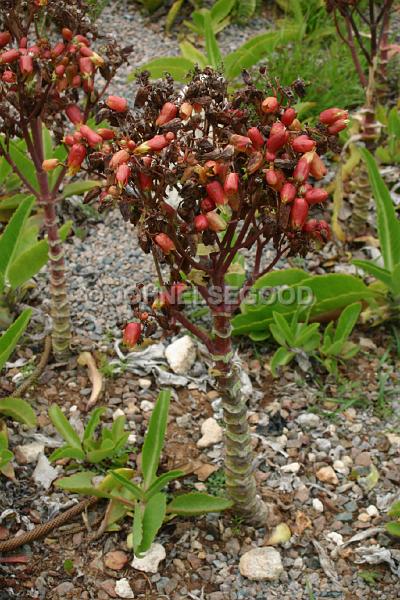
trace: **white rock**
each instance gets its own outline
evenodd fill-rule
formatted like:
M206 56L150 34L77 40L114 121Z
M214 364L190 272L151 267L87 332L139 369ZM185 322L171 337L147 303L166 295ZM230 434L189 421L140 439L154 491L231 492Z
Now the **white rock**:
M135 557L131 564L132 567L140 571L148 573L157 573L159 564L166 556L166 552L164 548L161 544L157 543L153 543L150 548L141 558Z
M334 470L331 466L327 466L319 469L316 473L317 478L321 481L325 483L328 483L332 485L338 485L339 481Z
M391 446L400 446L400 435L398 435L391 433L387 433L385 434Z
M25 445L19 445L15 448L14 452L16 460L20 464L27 464L31 463L36 462L40 454L44 452L45 447L44 444L37 442L33 442Z
M143 400L140 404L140 409L145 412L149 412L153 410L154 406L154 403L150 401L146 400Z
M47 458L43 453L39 457L37 464L33 472L32 476L34 480L37 484L42 486L44 489L48 490L53 482L58 476L58 469L51 466Z
M184 375L189 371L196 359L196 345L190 336L186 335L176 340L165 349L165 356L172 371L177 374Z
M340 534L336 532L330 532L326 534L326 538L334 543L339 546L343 544L343 536Z
M318 415L311 413L302 413L297 417L296 422L301 426L311 428L317 427L320 423L320 418Z
M125 414L123 410L119 408L117 408L113 413L112 417L114 421L121 416L125 416Z
M139 378L138 381L139 387L145 390L149 389L151 387L152 383L153 382L149 379L143 378Z
M205 448L213 445L222 441L223 437L223 431L219 424L214 418L210 417L203 422L201 429L202 437L198 440L197 445L200 448Z
M379 515L379 512L376 506L375 505L371 505L367 507L366 512L370 517L374 517Z
M343 461L339 460L335 460L333 464L333 467L336 472L340 474L346 475L349 473L349 469L348 468Z
M297 462L292 462L294 463L290 463L281 467L282 472L286 473L290 473L297 474L301 467L301 464Z
M134 433L130 433L132 434L129 434L127 442L130 444L136 444L137 440L137 435Z
M314 498L312 502L312 505L315 511L322 513L324 510L324 506L322 502L317 498Z
M240 557L239 569L242 576L255 581L260 581L265 580L270 581L277 580L283 572L283 567L280 554L275 548L269 547L267 546L253 549L247 552Z
M129 582L127 578L122 578L124 579L117 580L115 586L115 592L118 596L120 598L126 598L124 599L134 598L134 594L130 586Z

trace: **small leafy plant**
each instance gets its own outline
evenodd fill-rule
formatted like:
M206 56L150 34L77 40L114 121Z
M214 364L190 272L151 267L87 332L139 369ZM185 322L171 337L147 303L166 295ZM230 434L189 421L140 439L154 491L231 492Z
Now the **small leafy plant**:
M176 515L185 516L198 515L209 512L219 512L232 506L232 501L202 493L192 493L177 495L169 502L164 488L172 481L185 474L177 469L157 476L166 430L171 392L165 390L160 392L150 419L142 450L139 482L132 480L136 473L131 469L113 469L95 488L92 483L95 472L83 472L58 480L57 487L83 494L108 498L110 502L105 515L104 527L115 528L115 523L128 514L133 517L132 533L128 536L128 545L133 548L135 555L139 556L149 549L164 521L172 518Z
M0 420L0 473L7 474L7 469L14 456L12 452L9 450L8 441L8 435L6 426Z
M299 312L294 313L290 321L287 321L285 317L281 314L274 312L273 317L274 322L270 324L270 331L280 347L272 357L270 365L273 376L276 376L278 367L289 364L295 357L302 354L305 355L313 353L320 344L321 337L318 331L319 327L319 323L308 324L307 322L299 322Z
M77 433L71 425L58 405L54 404L49 408L49 416L55 428L67 443L53 452L50 457L50 461L55 461L64 458L70 458L79 461L98 465L102 464L106 461L121 465L126 463L127 459L126 448L129 432L124 431L126 419L123 415L116 418L111 428L102 427L99 436L96 432L106 408L102 407L95 408L92 412L85 428L82 440L79 437Z
M389 522L385 525L386 530L389 534L400 538L400 501L398 501L393 504L388 512L388 516L394 518L394 520Z
M354 303L345 308L339 318L335 329L333 320L329 323L324 332L319 352L323 360L323 364L330 374L337 376L338 372L338 362L349 360L355 356L359 350L359 346L348 340L358 320L361 310L361 303Z
M32 312L31 309L25 309L19 316L0 337L0 372L6 362L14 350L20 338L29 324Z

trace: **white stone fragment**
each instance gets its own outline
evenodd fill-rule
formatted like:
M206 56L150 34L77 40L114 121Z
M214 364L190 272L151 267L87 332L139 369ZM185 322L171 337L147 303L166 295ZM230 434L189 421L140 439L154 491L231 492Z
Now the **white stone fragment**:
M302 413L296 418L296 422L301 426L308 428L313 428L317 427L320 423L320 418L318 415L311 413Z
M294 463L290 463L281 467L282 472L286 473L290 473L297 474L301 467L301 464L297 462L292 462Z
M40 454L44 452L45 447L44 444L37 442L32 442L30 443L16 446L14 452L16 460L20 464L27 464L31 463L36 462Z
M123 578L121 579L116 581L115 588L115 592L119 598L130 599L130 598L134 598L134 594L127 578Z
M200 448L206 448L222 441L223 437L223 430L218 423L214 418L210 417L203 422L201 429L202 437L198 440L197 445Z
M49 489L52 483L58 476L58 469L51 466L50 462L44 454L40 454L37 464L33 472L32 476L36 484L41 485L45 490Z
M240 557L239 569L242 576L254 581L270 581L277 580L283 572L283 567L280 554L275 548L269 547L262 547L258 548L255 548L247 552Z
M312 505L315 511L321 513L324 511L324 506L322 502L318 498L314 498L312 502Z
M157 573L158 571L159 563L166 558L166 553L165 549L161 544L157 543L153 543L148 551L140 558L135 556L131 564L132 567L140 571L148 573Z
M190 336L186 335L176 340L167 347L165 351L165 356L172 371L177 374L184 375L189 371L196 359L196 346L193 340Z

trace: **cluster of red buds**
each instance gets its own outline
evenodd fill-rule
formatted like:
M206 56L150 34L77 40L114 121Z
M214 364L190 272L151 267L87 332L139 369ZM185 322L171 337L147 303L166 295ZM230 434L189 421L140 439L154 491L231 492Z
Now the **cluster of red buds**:
M226 83L218 73L208 69L196 72L184 91L175 88L171 78L151 84L146 73L140 76L135 112L128 111L124 99L108 99L101 113L115 126L104 139L102 132L77 131L85 138L89 161L97 161L107 183L99 192L101 207L117 203L124 217L137 226L140 245L145 252L152 251L157 261L168 263L172 279L153 306L154 310L170 308L179 302L179 293L171 303L168 295L174 286L182 286L182 272L187 283L202 286L224 276L237 250L254 246L262 249L270 242L279 252L284 246L288 254L305 254L311 238L322 242L329 238L329 227L326 221L308 217L313 208L329 199L327 191L316 183L326 175L327 169L321 157L329 149L337 150L337 134L347 126L347 112L335 107L322 112L319 123L313 128L301 123L292 105L294 93L277 85L270 86L268 96L251 82L229 97Z

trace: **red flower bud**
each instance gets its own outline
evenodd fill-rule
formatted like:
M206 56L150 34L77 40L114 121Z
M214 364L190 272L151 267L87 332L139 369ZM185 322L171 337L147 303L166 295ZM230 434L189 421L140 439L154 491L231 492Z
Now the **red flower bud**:
M179 115L182 120L186 120L189 119L193 111L193 106L188 102L183 102L181 106L180 107Z
M106 105L112 110L116 111L117 112L124 112L128 109L128 104L126 99L119 96L109 96L106 101Z
M252 141L249 137L236 134L233 134L230 138L229 143L239 152L247 152L251 147L252 149Z
M143 191L147 191L151 189L152 187L152 180L151 176L140 171L138 174L139 184L140 189Z
M129 348L134 348L137 344L140 339L142 332L142 325L137 322L131 322L126 325L124 329L123 338L123 344Z
M201 202L200 206L202 211L206 213L211 211L215 209L216 208L216 204L215 203L211 198L207 197L201 201Z
M214 201L216 205L222 205L227 204L228 200L227 196L225 195L223 187L219 181L213 181L206 185L207 195Z
M272 125L270 131L270 137L280 133L283 131L286 131L286 128L283 123L279 120L276 120Z
M270 136L267 141L267 150L274 153L285 145L288 140L288 132L285 130L280 131L280 132Z
M73 138L75 143L79 143L81 142L83 138L82 134L78 131L75 131L73 135Z
M239 181L239 177L238 173L229 173L225 181L223 190L226 195L228 199L235 198L237 197L238 191Z
M78 172L82 163L86 156L86 148L82 144L76 143L71 148L69 152L68 159L69 174L74 174Z
M283 172L279 169L269 168L265 173L266 180L268 185L277 191L281 190L285 182L285 177Z
M84 36L80 34L76 34L74 38L74 42L79 44L83 44L87 46L90 46L90 41Z
M10 64L14 62L20 58L20 51L16 49L11 49L0 54L0 64Z
M166 102L163 106L155 123L158 127L164 125L169 122L175 118L178 112L178 107L174 104L170 102Z
M145 154L151 151L157 152L168 146L170 142L166 138L166 136L162 135L157 135L145 142L144 142L135 148L134 153L137 154Z
M79 67L80 71L83 75L87 77L92 75L94 71L94 65L90 58L86 57L81 57L79 60Z
M54 70L55 73L57 77L61 77L64 75L66 67L65 66L61 64L62 65L57 65Z
M205 230L209 228L209 224L206 216L204 215L199 215L195 217L194 222L194 226L196 230L196 231L200 232Z
M2 48L6 46L11 40L12 39L11 36L10 32L6 31L2 32L0 32L0 48Z
M278 112L277 111L279 107L279 103L276 97L272 96L273 97L269 97L265 98L261 105L262 112L263 112L267 114Z
M27 43L28 41L26 36L25 36L21 38L19 42L19 48L22 49L26 49L27 47Z
M93 56L94 52L92 49L87 46L83 45L79 48L79 54L84 57L87 57L91 58Z
M314 149L316 145L315 141L310 139L307 135L301 135L297 137L292 141L292 147L295 152L303 153L308 152Z
M327 109L320 113L319 120L320 118L321 123L328 125L332 125L336 121L339 119L347 119L348 115L348 111L338 108L331 108Z
M73 37L73 35L72 31L68 28L64 27L61 32L62 33L62 37L67 41L71 41Z
M38 57L40 54L40 50L39 46L35 45L32 45L32 46L28 48L28 52L34 57Z
M308 216L309 206L306 200L303 198L296 197L293 202L290 215L291 224L292 228L297 229L301 229L303 226Z
M280 194L281 200L284 204L292 202L295 198L297 193L296 186L289 182L286 182L283 186L280 192Z
M268 150L267 149L265 156L267 162L273 162L276 158L276 153L272 152L271 152Z
M56 158L52 158L54 159L47 159L42 162L42 167L45 172L49 172L54 170L54 169L58 167L59 163L58 159Z
M115 169L116 168L120 165L127 162L130 157L129 153L126 150L122 149L118 151L112 156L112 157L109 165L111 169Z
M3 73L2 77L2 81L6 83L15 83L16 81L16 75L13 71L7 70Z
M105 128L99 128L97 131L97 132L102 138L102 139L107 141L108 140L114 139L115 135L115 133L113 130Z
M223 217L216 212L215 211L211 211L206 213L206 217L209 225L209 227L212 231L217 232L223 231L227 228L227 224Z
M156 235L154 239L156 243L167 256L171 251L177 250L173 241L167 234L164 233L160 233Z
M89 127L85 124L81 125L79 130L82 135L87 141L91 147L95 147L103 142L103 138Z
M296 110L290 107L284 111L284 112L281 118L282 123L286 126L289 127L293 122L297 115Z
M323 202L327 199L329 195L327 191L321 188L314 188L312 189L307 191L305 195L305 198L309 205L310 204L315 204Z
M127 184L131 171L127 164L123 163L117 168L116 175L116 180L121 187Z
M329 225L326 221L322 220L318 221L316 219L312 219L307 221L303 227L303 231L307 234L311 236L312 238L316 239L322 243L327 242L330 238L330 234L331 234Z
M327 173L327 169L323 161L317 153L314 153L314 154L310 167L310 173L315 179L319 180L323 178Z
M346 119L340 119L336 121L332 124L332 125L328 127L328 132L333 135L337 134L338 133L346 128L350 120Z
M82 79L80 75L75 75L72 79L71 83L72 87L76 88L81 87L82 81Z
M52 58L56 58L63 54L65 51L66 47L64 43L62 42L58 42L51 50L51 56Z
M257 151L253 153L252 153L247 164L247 173L251 175L252 174L253 174L260 169L264 162L264 158L262 152Z
M310 171L310 165L313 158L314 152L308 152L301 157L298 162L295 168L293 173L293 177L296 182L301 183L305 182L309 175Z
M83 122L83 116L80 109L77 105L73 104L71 104L66 107L65 112L66 115L71 122L75 125L76 125Z
M75 141L72 135L69 134L64 137L63 142L67 145L72 146L75 142Z
M257 127L251 127L247 132L247 134L251 141L255 149L257 149L257 150L261 148L265 142L265 138Z

